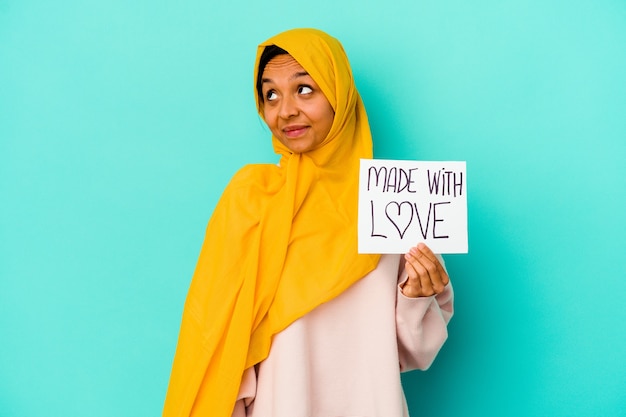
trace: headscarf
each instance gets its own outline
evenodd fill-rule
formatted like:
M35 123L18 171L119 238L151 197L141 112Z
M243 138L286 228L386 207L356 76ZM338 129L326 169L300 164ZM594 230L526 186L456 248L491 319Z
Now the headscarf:
M325 33L315 29L295 29L280 34L258 45L254 76L256 82L260 56L267 45L275 45L287 51L314 79L334 109L335 115L328 137L315 149L302 154L292 153L273 136L272 144L280 159L279 165L248 165L235 174L222 195L207 226L206 235L185 303L178 343L163 413L165 417L202 416L231 416L244 371L268 357L273 336L321 304L331 300L376 267L379 256L357 254L357 207L359 158L372 158L372 139L364 106L356 89L347 57L339 41ZM262 105L255 91L258 112L263 118Z

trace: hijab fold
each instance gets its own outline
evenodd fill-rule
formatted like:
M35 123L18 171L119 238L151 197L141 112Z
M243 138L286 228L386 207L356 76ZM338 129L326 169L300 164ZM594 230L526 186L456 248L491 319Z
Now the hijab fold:
M316 29L293 29L269 39L258 47L254 76L256 82L260 55L267 45L276 45L288 52L315 79L336 113L328 137L315 149L303 154L293 154L273 136L272 143L280 159L279 165L249 165L241 169L231 180L220 199L208 224L205 238L185 303L178 342L163 412L164 417L203 416L231 417L244 370L267 358L273 336L316 307L334 298L376 267L379 255L358 255L357 250L357 208L359 159L372 157L372 140L364 106L355 86L347 56L338 40ZM262 105L255 91L258 112L263 118Z

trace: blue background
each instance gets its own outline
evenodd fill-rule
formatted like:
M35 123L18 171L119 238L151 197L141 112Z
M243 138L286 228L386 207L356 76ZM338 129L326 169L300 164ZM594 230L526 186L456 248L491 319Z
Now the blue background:
M337 36L345 46L369 114L378 158L468 161L469 253L446 257L458 299L448 342L429 371L408 373L403 379L413 416L626 416L626 321L624 269L626 186L626 3L622 0L476 0L375 0L258 1L143 0L74 1L0 0L0 416L160 416L176 341L183 303L210 213L230 176L245 162L274 162L267 130L254 111L252 68L257 43L286 28L315 26Z

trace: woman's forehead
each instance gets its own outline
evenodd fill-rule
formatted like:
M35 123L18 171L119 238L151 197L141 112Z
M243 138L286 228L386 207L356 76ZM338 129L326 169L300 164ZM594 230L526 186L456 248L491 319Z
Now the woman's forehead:
M286 74L290 73L297 74L308 74L306 70L290 55L286 54L281 54L271 59L266 65L263 72L263 78L264 80L268 77L273 74Z

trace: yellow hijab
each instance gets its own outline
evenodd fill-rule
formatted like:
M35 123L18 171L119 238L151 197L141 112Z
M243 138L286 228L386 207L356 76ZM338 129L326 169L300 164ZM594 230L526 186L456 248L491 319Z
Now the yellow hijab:
M185 304L177 348L162 416L231 416L244 370L267 358L273 336L316 307L340 294L377 266L379 255L357 255L357 204L359 158L372 158L372 139L363 103L356 89L347 57L339 41L325 33L314 29L295 29L279 34L258 46L254 77L256 83L260 55L265 47L274 44L287 51L316 81L335 111L334 121L328 136L317 149L303 154L293 154L273 136L272 141L275 151L281 156L279 165L249 165L238 171L226 188L208 224L205 239ZM257 107L262 118L262 109L257 96Z

